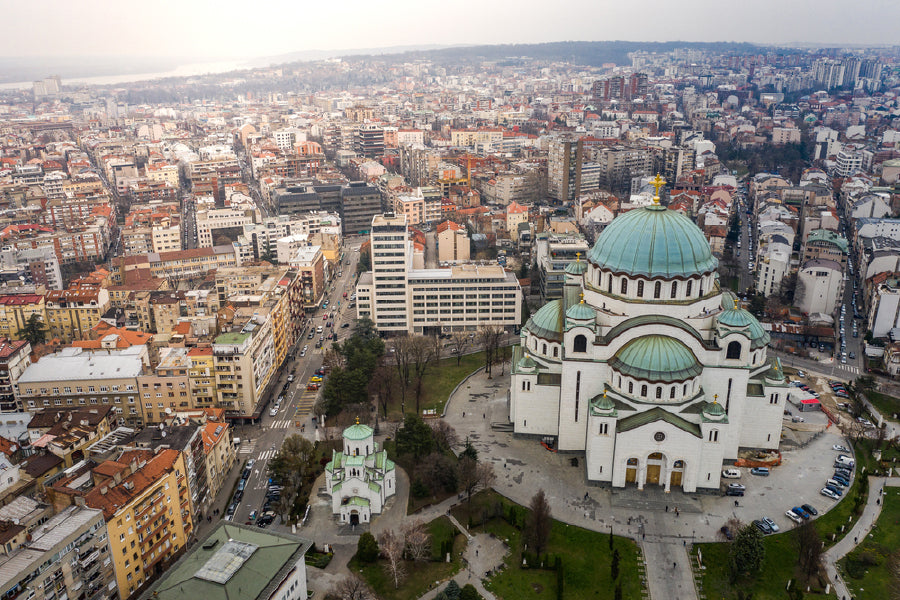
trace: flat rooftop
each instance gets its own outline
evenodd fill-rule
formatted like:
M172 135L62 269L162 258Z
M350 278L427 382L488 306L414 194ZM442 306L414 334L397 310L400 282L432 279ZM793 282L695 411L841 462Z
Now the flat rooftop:
M135 378L142 373L141 347L136 346L120 350L84 351L80 348L66 348L57 353L45 356L28 367L17 382L19 384L38 383L54 381L104 379Z

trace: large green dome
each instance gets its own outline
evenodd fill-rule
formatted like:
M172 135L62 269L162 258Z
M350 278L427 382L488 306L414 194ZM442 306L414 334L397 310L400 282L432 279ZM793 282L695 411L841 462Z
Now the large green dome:
M610 366L621 374L653 382L669 382L682 381L698 376L702 369L692 351L677 339L660 335L649 335L634 339L621 348L610 361Z
M627 212L613 220L605 229L587 256L590 261L601 268L617 273L637 276L670 278L707 274L716 270L718 262L711 252L709 244L700 228L681 213L658 206L650 206Z

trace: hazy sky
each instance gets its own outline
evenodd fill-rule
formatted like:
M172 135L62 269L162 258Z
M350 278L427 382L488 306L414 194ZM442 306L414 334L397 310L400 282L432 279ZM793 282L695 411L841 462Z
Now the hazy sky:
M50 0L38 1L4 0L0 28L0 56L82 55L191 56L201 59L253 57L316 49L324 50L418 44L482 44L573 40L744 41L763 43L812 42L838 45L846 43L899 44L900 0L857 0L849 3L835 0L454 0L436 2L432 0L270 0L242 1L156 0L151 2L130 0Z

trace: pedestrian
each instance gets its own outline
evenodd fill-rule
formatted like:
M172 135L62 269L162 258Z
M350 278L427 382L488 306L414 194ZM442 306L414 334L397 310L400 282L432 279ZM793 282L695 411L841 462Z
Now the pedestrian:
M665 511L668 512L669 512L669 508L667 504L665 507Z
M675 562L673 562L673 569L677 568L677 563Z
M483 413L483 419L486 419L486 413Z
M687 540L683 539L683 547L686 547L686 541Z
M462 416L464 419L465 415L465 411L462 412Z
M479 553L479 552L477 548L475 552L476 556L477 558Z
M642 540L645 540L646 538L646 533L642 533Z
M858 542L858 537L854 537L854 544L857 544Z

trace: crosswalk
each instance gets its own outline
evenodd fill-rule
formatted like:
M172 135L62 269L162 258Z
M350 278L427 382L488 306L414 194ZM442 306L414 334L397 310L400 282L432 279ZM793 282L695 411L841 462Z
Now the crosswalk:
M283 420L274 422L270 427L274 429L286 429L295 425L293 419L285 419Z
M850 365L838 365L837 369L849 371L850 373L854 373L857 374L860 372L859 367Z
M256 439L248 443L242 443L237 452L240 455L248 455L252 454L256 446Z
M310 414L314 407L318 395L318 391L312 391L308 390L303 392L300 398L297 402L296 409L296 416L304 416Z
M269 449L264 451L258 456L258 460L263 461L267 460L271 458L276 454L277 450Z

